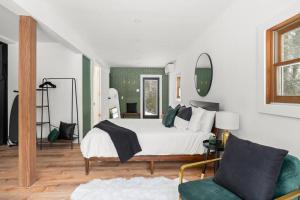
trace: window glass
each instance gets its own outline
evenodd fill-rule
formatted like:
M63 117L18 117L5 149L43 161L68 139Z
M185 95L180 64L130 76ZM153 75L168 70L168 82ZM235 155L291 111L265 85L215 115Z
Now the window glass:
M282 61L292 60L293 59L300 58L300 27L299 27L285 33L281 35L281 41L282 45L281 49L282 55L281 53Z
M285 65L285 66L278 67L277 74L277 92L279 96L300 96L300 63L296 63L298 64Z
M158 100L159 84L159 80L157 79L145 79L144 82L144 100L145 106L144 115L147 116L156 116L158 115L159 107Z

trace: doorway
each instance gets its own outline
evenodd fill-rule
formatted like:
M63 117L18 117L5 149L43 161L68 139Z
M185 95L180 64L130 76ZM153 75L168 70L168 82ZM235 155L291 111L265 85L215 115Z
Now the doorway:
M8 101L7 84L8 60L8 47L6 43L0 42L0 145L4 145L7 144L8 134Z
M161 75L141 75L141 90L142 88L141 95L141 114L142 118L160 118L161 112L161 103L162 105L161 98Z

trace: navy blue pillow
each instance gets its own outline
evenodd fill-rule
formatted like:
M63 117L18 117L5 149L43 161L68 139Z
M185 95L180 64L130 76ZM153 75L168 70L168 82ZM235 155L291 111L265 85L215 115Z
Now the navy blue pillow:
M179 117L184 120L189 121L190 121L192 114L192 109L191 107L187 107L183 106L181 107L180 107L179 111L178 109L177 117Z
M57 138L61 139L72 140L73 138L74 131L76 124L74 123L68 123L60 122L59 131L59 137Z
M261 145L245 140L240 139L232 135L230 135L226 145L224 153L218 170L214 178L214 181L225 188L244 199L249 200L271 200L275 194L276 184L284 158L287 155L288 151L271 147Z

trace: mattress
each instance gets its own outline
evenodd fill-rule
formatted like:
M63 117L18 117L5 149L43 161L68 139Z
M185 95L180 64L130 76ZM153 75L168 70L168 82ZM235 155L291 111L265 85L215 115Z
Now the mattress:
M136 156L141 155L183 155L181 154L189 155L200 154L204 153L204 148L202 144L203 140L208 139L210 134L210 133L199 132L195 132L188 130L180 130L174 127L170 128L167 128L162 125L161 119L115 119L110 121L118 125L129 129L133 131L137 134L138 139L142 149ZM85 158L98 157L118 157L117 152L108 134L100 129L96 128L92 128L83 139L80 146L82 154Z

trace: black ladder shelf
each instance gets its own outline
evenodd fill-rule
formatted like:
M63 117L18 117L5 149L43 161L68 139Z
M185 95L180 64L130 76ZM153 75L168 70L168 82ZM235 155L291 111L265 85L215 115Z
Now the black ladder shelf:
M39 88L35 90L41 92L41 97L42 95L41 101L41 105L37 105L36 108L39 108L41 113L41 117L39 122L36 122L36 126L40 126L40 138L36 140L40 142L39 143L40 149L42 149L43 137L43 129L44 125L48 125L49 131L50 134L51 130L51 124L49 100L49 91L48 89L52 87L42 87L44 88ZM44 121L44 111L45 107L48 114L48 121ZM46 104L44 104L44 93L46 93Z
M77 86L76 79L74 78L43 78L42 83L49 82L47 81L54 80L59 80L70 81L71 85L71 122L72 124L75 120L75 123L77 127L77 134L73 134L71 139L67 140L71 145L71 149L73 149L73 142L76 138L79 145L80 134L78 106L77 91ZM51 131L51 127L59 128L51 124L50 115L49 93L49 89L54 87L45 87L37 89L37 91L41 91L42 98L41 103L42 104L35 107L41 109L41 119L39 123L38 121L35 125L40 126L40 134L39 143L40 149L42 149L43 143L43 127L44 125L48 125L49 129L49 134ZM44 110L46 109L48 113L48 121L44 121ZM46 94L46 104L44 104L44 99ZM74 103L75 105L75 114L74 111ZM76 119L74 119L74 118L74 113L76 117Z

